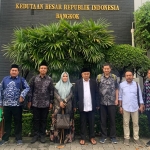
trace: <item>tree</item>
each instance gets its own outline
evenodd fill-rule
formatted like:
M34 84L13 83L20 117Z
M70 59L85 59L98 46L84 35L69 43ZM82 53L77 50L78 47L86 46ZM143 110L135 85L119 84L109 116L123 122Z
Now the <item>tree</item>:
M100 64L104 61L104 54L101 52L105 49L111 47L114 43L114 38L111 34L112 31L108 30L108 28L110 25L105 19L101 19L96 22L89 20L84 20L81 22L76 22L72 23L68 21L62 20L57 23L53 23L49 25L42 25L38 27L32 28L31 27L15 29L14 31L12 40L10 44L4 45L4 51L6 56L10 58L13 62L21 65L23 69L32 70L36 71L41 61L46 60L49 64L49 70L55 74L59 74L65 70L73 73L79 71L84 65L88 66L92 68L94 73L96 68L101 68Z
M134 13L135 17L135 42L137 46L141 47L141 48L146 50L150 50L150 1L148 1L144 3L143 6L142 6Z
M149 64L150 67L150 62L149 58L145 55L146 52L139 48L133 47L130 45L124 44L120 44L122 45L115 45L107 51L105 55L106 59L106 61L110 63L118 72L120 77L120 83L122 80L122 78L126 70L132 70L133 72L137 72L140 74L138 75L143 75L144 72L148 70L146 70Z
M147 72L150 68L150 59L147 59L147 57L143 63L143 65L139 70L138 68L137 74L143 78L143 84L146 79L147 73Z

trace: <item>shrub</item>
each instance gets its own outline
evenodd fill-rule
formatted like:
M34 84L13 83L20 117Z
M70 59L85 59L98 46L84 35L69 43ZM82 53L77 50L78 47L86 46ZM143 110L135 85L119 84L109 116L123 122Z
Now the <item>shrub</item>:
M29 136L29 133L33 134L32 133L32 113L23 113L22 126L22 135L25 136ZM140 132L140 137L149 137L150 135L150 133L148 127L148 123L147 116L145 114L141 114L139 120ZM118 113L118 109L116 115L116 126L117 136L123 136L123 124L122 115ZM75 134L78 135L79 135L80 131L80 122L79 113L75 114ZM95 131L99 136L100 128L100 121L98 113L98 111L95 116ZM51 113L49 113L47 123L47 131L51 130L50 129L51 119ZM130 123L131 137L133 133L132 122L130 119ZM14 123L12 123L12 130L11 135L14 136ZM108 119L108 134L109 132L109 117Z

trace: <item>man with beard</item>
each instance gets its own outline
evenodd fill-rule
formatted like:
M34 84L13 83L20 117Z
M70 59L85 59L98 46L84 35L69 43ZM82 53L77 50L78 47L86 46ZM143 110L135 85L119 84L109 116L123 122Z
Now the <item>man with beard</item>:
M144 104L142 96L142 93L139 84L134 81L133 80L133 73L130 71L126 71L125 75L125 79L127 79L121 83L120 82L119 95L119 101L120 113L123 114L123 119L124 137L124 143L125 145L129 145L130 133L129 125L130 117L131 116L133 124L133 135L134 141L137 145L141 146L141 143L139 139L139 111L142 113L144 110Z

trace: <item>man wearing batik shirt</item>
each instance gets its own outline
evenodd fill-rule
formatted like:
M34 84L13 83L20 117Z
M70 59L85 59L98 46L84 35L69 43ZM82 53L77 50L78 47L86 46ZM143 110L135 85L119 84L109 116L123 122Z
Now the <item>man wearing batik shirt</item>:
M118 105L118 88L119 86L117 82L117 77L113 74L109 73L111 72L111 68L109 64L104 64L103 67L103 74L97 76L97 82L99 87L100 99L101 97L100 104L100 112L101 130L102 138L100 139L100 143L105 143L105 142L107 138L107 116L109 117L110 123L110 134L111 142L115 144L117 144L116 135L115 117L116 113L116 105Z
M29 90L30 89L25 79L24 78L19 76L19 70L18 65L14 64L11 67L10 72L10 76L7 76L2 79L0 90L1 88L0 95L0 105L1 109L3 106L4 118L5 122L4 127L4 134L0 143L0 145L3 145L7 143L8 142L11 131L11 127L12 117L13 115L15 126L15 138L18 145L21 144L22 144L22 104L25 98L25 97Z
M148 126L150 131L150 68L147 73L147 78L144 84L143 91L143 100L145 105L145 109L148 121ZM146 144L146 146L150 147L150 142L149 140Z
M52 108L52 105L54 97L54 90L53 83L51 77L50 77L46 75L47 71L47 66L46 62L42 62L40 65L39 70L40 73L32 78L30 82L30 90L28 95L29 97L29 101L28 105L29 109L32 105L33 115L33 125L34 135L31 141L31 143L35 143L38 139L39 137L41 143L45 143L46 142L45 137L46 126L47 122L47 118L49 110L50 109Z

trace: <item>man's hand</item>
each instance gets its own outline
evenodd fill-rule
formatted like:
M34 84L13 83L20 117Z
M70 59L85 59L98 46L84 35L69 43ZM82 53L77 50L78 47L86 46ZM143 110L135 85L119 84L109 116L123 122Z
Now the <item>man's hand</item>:
M53 106L50 102L50 104L49 109L52 110Z
M60 103L60 107L63 108L65 108L65 106L62 100Z
M29 101L27 106L29 110L31 107L31 102L30 103Z
M96 107L97 110L101 108L100 107Z
M74 112L76 112L77 108L74 108Z
M145 108L146 107L142 104L140 104L140 106L139 110L142 114L144 112Z
M117 107L118 103L118 100L115 100L115 104Z
M19 101L20 103L24 102L23 96L22 98L21 95Z
M121 106L119 110L120 114L123 114L123 108Z

